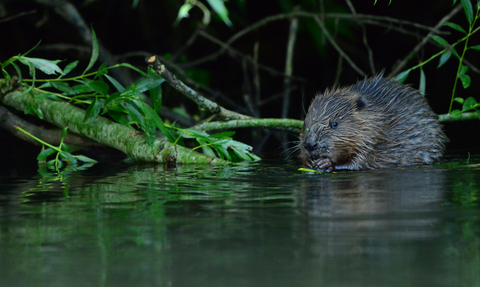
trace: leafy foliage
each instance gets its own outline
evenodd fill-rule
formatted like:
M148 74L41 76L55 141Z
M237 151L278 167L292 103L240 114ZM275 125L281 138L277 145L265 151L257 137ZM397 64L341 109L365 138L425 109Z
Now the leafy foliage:
M183 129L165 124L158 114L162 104L162 94L161 85L165 80L150 69L146 73L126 63L108 67L103 63L96 72L87 73L94 65L98 58L99 49L94 30L92 28L92 54L88 65L81 75L68 78L64 77L77 67L78 61L67 64L63 70L58 65L62 60L48 60L36 58L31 58L26 56L31 50L23 55L15 56L1 64L2 73L7 80L12 79L5 68L11 64L15 69L25 89L22 94L28 93L35 99L48 99L60 101L66 101L86 108L84 123L89 124L93 122L101 115L107 115L120 124L141 129L145 135L147 144L152 148L156 139L158 130L169 142L184 145L183 139L191 139L200 145L196 149L201 148L205 154L213 157L217 156L223 159L231 161L255 161L260 158L251 153L251 147L230 138L234 133L229 132L212 135L193 129ZM57 156L55 160L47 162L47 166L51 168L53 163L56 169L60 168L63 164L59 157L75 167L77 160L85 159L61 150L62 145L55 149L51 146L39 155L39 160L43 160L57 151ZM124 87L114 78L108 74L109 70L118 67L126 67L134 70L140 74L141 78L130 86ZM26 108L25 113L36 114L39 118L43 118L42 112L35 103ZM21 71L16 63L17 61L28 66L31 79L23 79ZM56 78L36 80L36 69L48 75L60 75ZM140 99L139 94L149 93L152 107ZM112 93L109 89L112 85L116 91ZM43 83L37 87L35 83Z
M475 25L480 16L480 3L476 4L477 11L474 13L471 0L461 0L469 26L467 31L459 25L451 22L447 22L442 25L451 28L465 35L455 43L451 44L443 38L437 35L432 35L429 37L443 47L444 49L438 53L432 56L427 60L409 69L398 74L396 78L399 82L405 81L411 71L418 68L421 70L420 77L420 92L425 93L426 79L423 69L423 66L434 59L440 57L437 68L441 67L450 59L452 54L459 60L458 67L452 93L449 111L450 116L455 117L459 117L463 112L472 111L472 110L476 111L480 120L480 115L477 104L475 99L471 97L464 101L463 99L455 96L457 84L460 80L462 84L463 88L467 89L471 83L471 78L467 73L469 68L464 62L465 55L468 50L473 50L480 51L480 45L468 46L469 39L477 32L480 30L480 28ZM454 101L463 104L462 110L452 110L452 105ZM455 46L464 43L463 51L461 55L456 51ZM452 1L455 5L456 0Z

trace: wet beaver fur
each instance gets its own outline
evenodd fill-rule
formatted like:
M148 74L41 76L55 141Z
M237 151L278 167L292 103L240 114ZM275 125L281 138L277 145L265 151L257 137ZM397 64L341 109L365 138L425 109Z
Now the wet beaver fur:
M382 74L375 77L363 80L352 86L333 90L317 95L309 108L300 137L300 156L305 167L312 169L329 171L336 170L355 170L431 164L441 160L443 156L447 139L438 120L421 93L411 87L401 84L394 80L382 78Z

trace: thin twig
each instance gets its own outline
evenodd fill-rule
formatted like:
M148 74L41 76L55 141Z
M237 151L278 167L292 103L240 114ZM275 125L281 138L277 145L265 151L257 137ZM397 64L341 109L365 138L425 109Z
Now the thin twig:
M360 26L362 30L362 40L367 50L368 54L369 63L372 75L375 75L376 73L374 65L373 54L373 53L368 43L367 38L365 25L362 22L358 21L357 22ZM355 9L353 5L350 0L346 0L347 4L352 12L354 20L355 19L357 19L357 14Z
M31 11L22 12L12 16L6 18L0 19L0 23L7 22L15 19L20 17L32 14L34 14L38 11L34 10L31 10Z
M235 49L231 47L226 43L225 43L203 31L199 33L200 35L213 42L228 50L241 57L247 59L250 63L255 63L253 58L246 55ZM282 72L261 64L257 63L258 68L262 69L274 75L285 77L286 75ZM196 61L180 65L182 68L186 69L204 62L205 61L201 60ZM299 77L290 77L294 80L306 83L306 79ZM214 59L222 54L219 54L214 53L202 59L210 58L210 56L214 55Z
M234 112L226 109L217 104L202 96L179 80L169 71L166 68L160 61L158 56L154 55L146 59L147 64L159 75L163 77L170 85L187 97L196 103L201 111L206 110L214 114L217 114L223 118L228 119L249 119L250 117L245 115Z
M255 115L256 117L260 117L260 113L261 91L260 81L259 66L258 62L259 54L259 43L260 42L256 41L254 46L253 67L253 76L254 94L254 98L255 102L254 103Z
M246 60L245 59L242 61L243 81L243 97L249 111L249 114L256 116L251 97L252 93L252 89L248 73L248 65Z
M196 89L200 89L208 93L213 97L219 97L229 106L234 108L237 112L242 113L247 113L247 110L239 105L233 101L227 96L219 92L201 84L195 81L188 77L183 69L178 65L171 61L166 59L163 57L159 56L160 61L165 64L169 68L175 70L176 74L180 76L186 83ZM120 59L124 59L130 57L134 57L139 56L144 59L150 57L152 53L144 51L138 51L134 52L130 52L118 57Z
M279 14L265 18L238 32L225 42L219 50L200 59L184 64L188 67L194 66L217 59L221 55L226 52L231 44L245 35L255 30L272 22L282 20L299 17L314 18L318 17L321 14L301 11L295 11L290 13ZM358 21L373 25L387 26L377 21L384 21L388 23L394 23L403 26L410 26L419 29L425 30L439 34L451 34L448 32L443 32L431 27L412 22L389 17L361 14L357 14L355 20ZM336 19L352 21L353 19L351 14L341 13L325 13L324 15L325 19ZM402 31L403 29L391 27L397 31Z
M350 65L354 70L362 76L366 76L366 75L350 58L338 45L335 41L331 36L325 26L323 22L319 17L315 17L314 19L320 27L325 36L329 41L331 44L337 51Z
M392 77L398 74L404 67L411 58L418 53L419 50L430 40L430 36L436 34L438 34L438 30L443 24L449 20L454 16L462 9L462 5L461 4L457 4L455 8L451 10L449 14L448 14L439 21L435 27L434 30L430 31L429 34L424 37L421 42L418 43L411 52L409 52L405 58L397 65L392 70L387 76L388 77Z
M205 26L203 24L199 24L199 25L196 30L195 30L187 41L186 44L179 48L173 55L170 59L170 61L175 62L177 58L183 54L194 42L197 38L201 30L204 30Z
M285 73L286 77L284 79L284 93L282 109L281 118L288 118L288 113L290 101L291 85L291 76L293 73L293 63L294 47L296 39L298 28L298 18L293 18L290 23L289 36L288 40L286 57L285 64Z

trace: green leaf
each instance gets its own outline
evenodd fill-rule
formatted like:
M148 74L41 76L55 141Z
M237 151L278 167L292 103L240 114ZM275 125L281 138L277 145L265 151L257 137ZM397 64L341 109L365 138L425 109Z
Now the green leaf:
M103 105L102 101L101 101L96 97L95 97L91 104L87 108L84 120L84 123L89 124L93 122L99 115L100 112Z
M468 111L474 109L477 103L476 99L472 97L470 97L464 100L466 101L463 103L462 112Z
M112 77L108 75L105 75L105 76L112 84L117 90L118 92L123 93L125 89L117 80Z
M70 152L71 154L72 150L71 147L68 145L64 143L62 143L61 150L68 152Z
M78 61L79 60L75 61L69 64L64 68L63 75L64 76L71 72L78 64L80 62Z
M83 155L75 155L77 156L72 156L76 159L83 162L92 163L97 163L99 162Z
M216 157L216 156L213 150L210 146L208 146L206 142L200 139L197 139L198 143L199 143L201 148L202 148L202 152L206 155L212 157Z
M456 109L450 112L450 117L454 118L457 117L461 116L462 112L460 110Z
M237 150L237 148L233 147L231 149L234 153L236 155L241 159L244 161L250 161L251 159L248 155L248 154L240 150Z
M463 74L459 76L460 79L464 88L466 89L470 86L471 82L471 80L470 76L466 75L467 74Z
M107 98L105 105L106 109L108 110L125 111L125 109L122 105L123 101L124 101L122 97L123 96L118 93L115 93Z
M95 81L88 84L89 87L99 94L106 97L107 96L108 96L109 85L106 83L102 81Z
M442 47L446 47L448 44L448 42L444 39L441 37L437 35L430 35L430 39L431 38L441 45Z
M65 138L67 133L68 127L65 127L62 131L62 133L61 138L64 139Z
M26 65L30 67L30 63L35 68L40 70L46 74L50 75L58 73L59 74L63 74L63 71L58 67L57 63L62 61L60 60L56 60L54 61L37 58L22 57L18 57L19 61Z
M70 152L63 151L60 153L60 157L69 162L69 165L73 166L77 166L77 161Z
M145 77L146 75L147 77L147 74L139 69L135 67L130 64L126 63L120 63L122 64L118 64L120 65L118 66L125 67L132 69L136 71L140 74Z
M52 169L56 169L55 163L58 162L58 164L57 164L59 169L63 167L63 162L59 160L54 159L49 161L46 164L47 168Z
M149 90L150 92L150 99L152 103L153 108L156 113L160 113L162 102L162 90L161 85L158 85L158 86Z
M471 2L471 0L461 0L462 5L464 9L467 19L470 25L472 24L473 20L473 10Z
M419 90L423 96L424 94L425 96L426 88L426 77L424 72L422 68L420 68L420 79Z
M402 72L396 76L395 80L401 83L403 83L406 79L408 76L410 72L410 70L405 70L407 71Z
M144 119L142 115L136 107L136 105L134 105L132 100L131 100L125 103L125 108L128 114L131 116L132 120L136 122L139 126L143 128L145 126Z
M107 67L105 63L103 63L99 68L97 71L96 75L95 75L94 79L100 78L108 73L108 71Z
M459 59L460 59L460 56L456 50L455 47L451 46L453 47L450 47L450 52L454 55Z
M440 56L439 65L436 67L439 68L446 63L451 56L453 54L449 51L445 51L447 52L443 53L441 57Z
M108 110L108 112L107 112L110 117L117 122L125 126L130 127L130 125L128 121L127 121L125 117L126 117L125 113L113 110Z
M77 93L74 89L70 88L68 83L64 82L51 82L51 85L58 90L61 91L67 95L77 94ZM78 89L80 89L79 87Z
M224 0L207 0L207 1L212 8L217 14L225 23L225 24L230 27L233 25L232 24L228 17L228 11L226 7L225 8Z
M17 73L17 75L19 79L19 83L22 83L23 81L23 80L20 68L13 62L11 63L12 65L15 69Z
M57 89L59 89L60 91L62 88L65 94L66 95L75 95L93 92L94 91L93 88L88 85L85 85L81 84L83 85L78 85L71 87L68 88L64 86ZM62 84L64 84L64 82L59 83Z
M447 26L452 28L456 30L465 34L467 34L467 33L462 27L457 24L451 22L447 22L441 25L443 26Z
M469 49L477 50L480 51L480 45L477 45L469 47Z
M158 115L150 106L143 102L141 102L147 118L149 118L155 126L159 129L161 133L167 137L170 142L175 142L175 138L173 137L165 126L162 119L158 116Z
M93 67L93 66L97 60L99 52L99 47L95 32L92 26L91 30L92 38L92 53L90 61L87 67L83 73L84 74Z
M454 100L455 101L461 104L465 103L464 102L464 99L459 97L455 97Z
M50 93L40 93L42 94L38 94L34 97L37 99L42 100L48 99L58 101L62 101L61 99L54 94Z
M193 7L191 4L185 3L180 8L176 19L173 25L174 26L178 25L179 22L184 18L188 18L189 16L189 12Z
M233 131L226 131L228 132L223 132L210 135L209 138L214 139L221 139L231 137L237 132Z
M232 161L232 158L227 149L228 147L228 145L224 147L225 146L219 145L215 145L215 147L218 153L221 157L223 159L227 159L228 161Z
M463 75L464 74L468 71L469 67L465 65L462 65L459 72L459 75Z
M134 95L142 93L148 90L148 89L152 89L158 86L164 82L165 80L161 77L157 75L153 76L150 76L141 78L141 79L134 83L135 89L133 90L127 91L127 89L124 93L125 96L132 95Z
M49 156L57 152L51 148L48 148L40 152L38 156L37 155L37 160L40 161L45 159Z

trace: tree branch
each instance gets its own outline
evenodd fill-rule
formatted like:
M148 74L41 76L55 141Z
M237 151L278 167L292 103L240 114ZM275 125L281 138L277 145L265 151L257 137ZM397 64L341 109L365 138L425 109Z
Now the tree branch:
M136 161L166 163L164 162L185 163L216 164L227 164L227 162L218 158L212 158L196 152L184 147L160 140L156 140L151 149L147 144L143 135L131 128L116 123L100 116L96 120L89 124L84 124L85 111L66 102L59 102L46 99L45 100L35 99L28 94L21 96L21 91L16 90L7 94L0 94L0 102L23 112L26 107L35 103L41 111L45 120L61 128L68 126L70 131L121 151Z
M160 61L158 56L154 55L146 59L147 64L159 75L163 77L166 81L182 94L196 103L202 111L206 110L211 113L216 114L223 118L228 119L247 119L251 117L245 115L234 112L226 109L217 104L202 96L179 80L169 71L166 68Z

